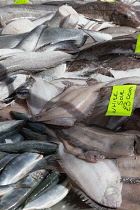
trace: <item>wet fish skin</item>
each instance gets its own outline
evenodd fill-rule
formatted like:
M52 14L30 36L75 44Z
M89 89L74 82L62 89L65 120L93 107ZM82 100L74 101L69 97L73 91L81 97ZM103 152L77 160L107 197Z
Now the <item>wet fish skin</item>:
M24 121L22 120L12 120L10 121L0 122L0 133L2 138L2 135L7 134L9 132L11 132L15 129L22 126L24 123Z
M37 132L35 132L27 128L22 128L20 132L24 137L25 139L30 140L34 139L35 140L43 141L47 141L47 135L42 134Z
M39 197L42 193L47 192L49 190L59 182L59 174L54 172L50 173L48 173L44 180L39 184L41 185L38 185L38 186L32 193L26 201L26 202L25 206L28 202L30 202L34 200Z
M40 141L32 140L30 141L22 141L17 144L18 143L14 143L10 144L12 143L7 144L9 143L4 143L0 144L0 151L6 151L12 153L25 152L29 152L38 153L36 152L47 155L51 154L55 152L57 148L57 145L53 143L46 142Z
M95 164L93 163L89 163L85 161L79 159L72 155L65 152L62 143L60 143L58 151L59 163L60 165L73 182L73 185L78 187L83 193L90 198L91 202L90 204L92 204L92 200L96 202L101 205L112 208L116 208L121 206L122 200L121 192L122 188L122 183L119 182L121 176L119 171L115 164L112 160L108 160L106 159L99 162ZM104 172L104 176L102 176L102 169Z
M7 155L5 157L0 160L0 170L1 172L4 168L4 166L5 168L7 164L18 156L20 154L11 154L7 153Z
M9 5L1 7L0 8L0 12L2 17L5 22L8 22L16 18L34 18L34 19L43 15L47 15L48 14L56 11L58 7L59 6L47 5L49 6L41 5L34 5L36 4L30 5L16 5L12 4L14 5Z
M57 185L56 185L53 187L48 191L43 193L38 197L34 200L28 203L23 209L24 210L34 209L47 208L51 207L63 199L68 193L70 189L70 185L68 184L68 180L67 180L63 182Z
M97 84L94 86L87 87L79 86L73 86L68 88L59 96L53 99L52 102L53 102L54 99L54 103L52 103L52 107L48 110L32 117L30 120L36 122L43 122L46 124L50 124L60 126L70 127L74 125L74 122L79 121L87 116L90 111L91 113L91 109L94 109L94 106L98 97L98 93L103 84Z
M40 37L42 32L45 27L44 25L41 25L36 27L28 33L27 34L15 47L15 49L19 49L30 52L34 51L35 47L36 49L37 43Z
M131 6L118 2L90 2L83 5L81 5L75 9L77 12L87 17L93 18L95 19L99 19L107 21L112 21L116 24L118 24L122 26L138 27L140 25L140 21L139 18L136 13L131 7Z
M26 75L22 74L18 74L15 76L16 75L7 78L0 83L0 93L1 91L0 99L1 101L8 97L18 88L26 81L27 77Z
M28 197L32 192L40 183L44 178L46 174L46 171L44 170L39 170L34 172L33 172L28 175L27 176L26 178L20 181L20 183L18 183L18 187L13 190L7 194L2 197L0 205L0 208L4 210L6 208L8 210L18 209L16 208L21 205ZM24 187L21 186L23 185Z
M10 114L17 120L24 120L25 121L30 120L28 119L32 116L27 114L14 111L11 111Z
M98 56L110 54L132 54L134 51L136 43L137 38L128 38L124 39L112 40L101 43L93 44L93 46L92 46L87 49L82 50L79 54L76 59L84 59L84 58L88 59L92 59Z
M54 51L56 52L28 52L11 55L10 57L5 59L6 60L0 61L1 70L0 75L2 77L3 77L17 71L20 72L20 70L29 74L31 74L31 72L37 72L45 70L52 67L55 67L60 64L72 60L75 56L69 54L64 52L58 51ZM16 66L15 64L16 62Z
M2 34L7 34L5 35L10 34L20 34L25 33L30 31L35 27L34 25L30 20L26 19L19 19L15 20L11 22L6 25L1 33Z
M83 157L88 161L93 162L100 161L100 155L102 160L102 155L106 158L118 158L124 156L133 156L134 154L134 144L136 137L135 133L133 134L128 134L127 136L127 132L116 132L96 126L91 126L89 127L85 125L75 125L72 127L67 129L57 130L56 134L57 134L58 138L63 141L63 139L69 142L75 146L83 150L83 153L77 155L78 158ZM85 153L85 158L84 156Z
M0 175L0 185L5 185L13 183L17 181L21 178L28 172L32 169L36 162L43 157L39 154L33 153L27 153L27 152L18 156L9 162L2 171Z

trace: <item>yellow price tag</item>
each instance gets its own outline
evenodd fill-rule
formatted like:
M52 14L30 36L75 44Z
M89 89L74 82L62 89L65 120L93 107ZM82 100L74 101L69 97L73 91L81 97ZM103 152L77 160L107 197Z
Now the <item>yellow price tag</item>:
M107 1L114 2L116 0L100 0L103 1Z
M136 44L135 53L140 53L140 34L138 34L137 43Z
M110 100L106 114L106 116L130 116L132 112L133 107L134 97L136 89L136 85L123 85L121 86L113 86L112 93L110 99Z
M27 4L29 1L30 0L17 0L12 4Z

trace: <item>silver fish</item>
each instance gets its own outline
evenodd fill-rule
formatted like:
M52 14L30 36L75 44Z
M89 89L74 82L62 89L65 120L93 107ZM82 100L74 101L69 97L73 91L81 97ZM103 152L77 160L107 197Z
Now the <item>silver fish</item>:
M39 161L42 157L42 155L33 153L24 153L17 157L8 164L3 170L0 176L0 185L5 185L13 183L17 181L22 178L25 174L31 170L37 161Z
M46 171L44 170L40 170L33 172L28 175L18 183L17 182L17 187L2 197L0 204L0 209L4 209L3 210L6 208L7 210L14 209L12 208L17 209L17 207L21 205L28 197L31 193L40 183L44 178L46 174Z
M58 184L50 189L49 191L45 192L44 192L34 200L28 203L27 204L23 209L24 210L36 209L40 209L49 208L53 206L63 199L68 193L70 189L70 183L69 185L68 180L67 180L62 183Z

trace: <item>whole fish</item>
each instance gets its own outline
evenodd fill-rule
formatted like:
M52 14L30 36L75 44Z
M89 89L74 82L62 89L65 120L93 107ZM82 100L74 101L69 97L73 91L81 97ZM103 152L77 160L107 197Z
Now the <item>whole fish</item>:
M22 178L25 174L31 170L37 161L39 161L42 157L42 155L34 153L24 153L18 156L8 163L2 171L0 175L0 185L5 185L13 183L17 181Z
M82 158L88 160L86 161L94 162L99 161L98 156L102 155L106 157L107 158L117 158L123 156L133 156L134 154L134 144L137 137L135 134L130 134L130 132L127 136L127 132L114 132L110 130L102 128L95 126L90 126L90 127L83 125L74 125L73 127L66 129L61 130L57 129L56 133L59 139L63 141L63 139L67 140L67 141L72 143L74 146L78 147L83 150L83 153L76 156L78 157L82 159Z
M77 12L87 17L95 19L99 19L107 21L110 21L116 24L123 26L137 27L140 26L140 20L135 11L132 7L126 4L119 2L101 2L95 1L97 2L90 2L83 5L81 5L75 9Z
M8 75L11 73L18 72L16 71L20 72L20 70L27 73L43 71L45 68L45 70L49 68L54 67L62 63L64 63L73 59L74 57L74 56L64 52L58 51L54 51L56 52L25 52L17 54L17 53L10 55L10 57L8 57L6 56L4 60L0 61L1 69L0 75L1 77L7 75Z
M49 110L46 111L34 116L29 120L34 121L44 122L46 124L50 124L60 126L64 126L66 127L73 126L75 121L80 121L87 116L88 116L92 109L94 109L94 106L98 98L98 94L100 89L105 84L97 84L94 86L87 87L79 86L73 86L69 88L68 88L59 96L53 99ZM46 104L47 109L49 108Z
M100 204L101 205L112 208L116 208L121 206L122 200L121 192L122 188L122 183L119 181L121 177L118 169L115 164L112 160L103 160L97 163L90 163L79 159L72 155L65 152L62 144L60 144L59 147L58 151L59 163L60 165L72 181L73 185L82 191L81 196L82 198L82 192L87 196L90 200L88 203L93 207L94 207L94 202L96 202Z
M48 208L53 206L64 198L68 193L70 189L70 183L69 185L68 180L67 180L63 182L59 184L58 184L50 189L49 191L45 192L44 192L34 200L28 203L23 209L24 210L34 209L38 209L42 208L40 209Z
M26 178L20 181L20 183L18 183L18 187L14 189L10 192L3 196L0 203L0 209L5 209L9 210L16 209L25 201L32 192L40 183L44 178L46 174L46 171L44 170L40 170L33 172L28 175L27 176ZM21 186L23 185L24 187Z
M17 143L19 144L15 143L4 143L0 144L0 151L4 151L13 153L24 152L29 152L38 153L36 152L48 155L54 153L56 151L57 147L57 145L49 142L38 141L36 140L32 140L30 141L22 141Z

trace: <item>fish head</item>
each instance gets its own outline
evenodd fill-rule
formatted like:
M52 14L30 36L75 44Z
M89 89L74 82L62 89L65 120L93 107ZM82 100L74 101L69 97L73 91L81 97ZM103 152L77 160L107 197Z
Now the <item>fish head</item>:
M131 9L128 6L124 7L123 7L116 9L115 8L111 16L111 21L113 21L113 22L122 26L127 26L135 28L135 27L139 27L140 25L140 20L137 15L135 11Z
M43 170L38 170L31 173L32 178L34 178L36 180L42 180L45 176L47 174L46 170L42 169Z

